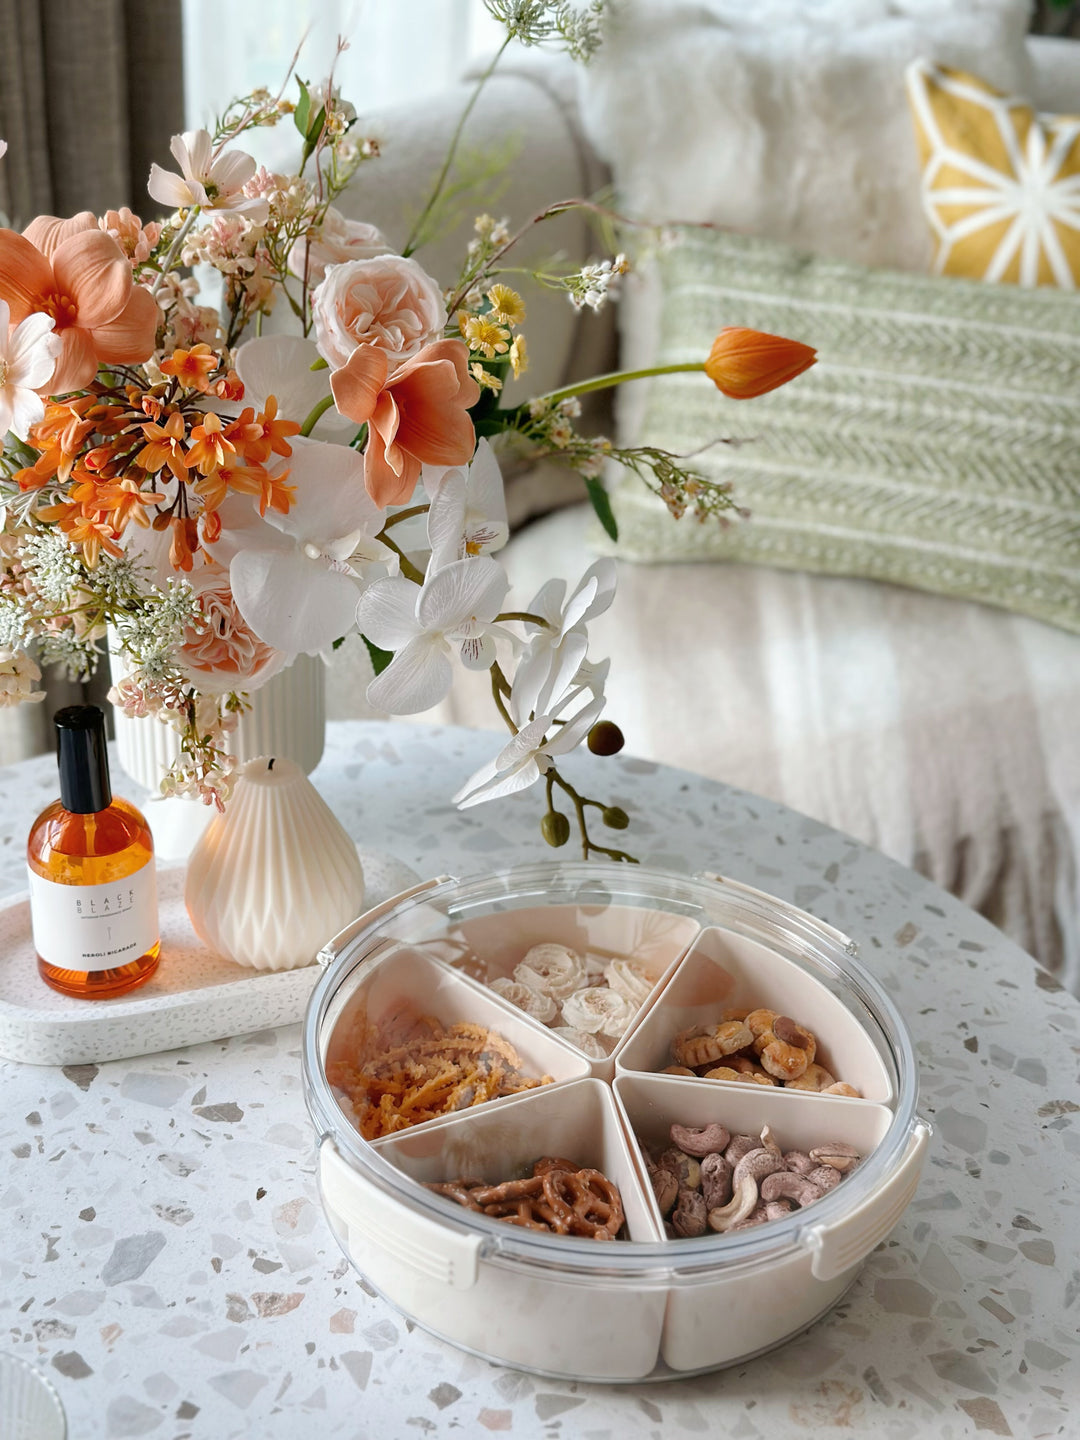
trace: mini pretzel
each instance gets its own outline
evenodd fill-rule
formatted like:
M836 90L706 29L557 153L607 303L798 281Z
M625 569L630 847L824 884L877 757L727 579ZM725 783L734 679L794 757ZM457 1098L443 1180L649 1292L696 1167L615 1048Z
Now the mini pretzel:
M534 1164L532 1176L491 1185L475 1179L428 1184L426 1188L452 1199L466 1208L519 1226L558 1234L587 1236L599 1240L614 1239L625 1222L625 1215L618 1187L599 1171L580 1167L574 1162L558 1157L543 1157Z

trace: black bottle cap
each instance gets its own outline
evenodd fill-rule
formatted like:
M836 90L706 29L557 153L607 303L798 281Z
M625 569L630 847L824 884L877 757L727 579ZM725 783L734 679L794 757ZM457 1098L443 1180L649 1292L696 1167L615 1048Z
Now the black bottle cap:
M86 814L99 812L109 807L112 800L106 745L105 718L103 711L95 705L77 705L62 708L55 715L61 803L68 812Z

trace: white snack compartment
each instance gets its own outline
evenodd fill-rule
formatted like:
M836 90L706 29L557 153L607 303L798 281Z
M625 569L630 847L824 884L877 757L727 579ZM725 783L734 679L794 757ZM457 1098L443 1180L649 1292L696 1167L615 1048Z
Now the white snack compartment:
M662 1346L663 1362L681 1373L720 1366L767 1349L780 1333L796 1333L833 1305L856 1276L864 1258L890 1231L914 1193L929 1130L915 1124L902 1165L868 1196L858 1196L853 1181L865 1178L877 1149L894 1123L894 1113L885 1105L853 1098L839 1104L834 1098L770 1088L668 1076L621 1073L614 1083L616 1099L638 1152L639 1169L647 1184L643 1153L669 1148L672 1123L699 1129L717 1121L734 1133L758 1133L767 1122L782 1150L807 1150L834 1140L854 1145L861 1155L860 1164L828 1195L785 1219L727 1235L715 1234L697 1241L671 1240L674 1262L681 1248L693 1243L699 1263L707 1244L713 1252L716 1267L696 1284L673 1285L669 1295ZM758 1253L752 1262L738 1254L749 1237L758 1237ZM768 1284L752 1284L754 1266L768 1267ZM654 1220L663 1222L653 1199ZM771 1241L773 1251L760 1252Z
M601 1171L621 1189L629 1238L607 1242L551 1236L552 1267L530 1271L506 1263L498 1243L523 1232L498 1220L475 1216L451 1200L417 1189L414 1206L387 1209L376 1187L338 1183L333 1158L325 1150L319 1161L324 1200L337 1226L348 1227L348 1251L382 1295L432 1331L482 1355L497 1343L501 1360L553 1373L583 1371L597 1378L636 1379L651 1373L657 1361L667 1284L629 1288L587 1273L631 1242L659 1242L664 1233L654 1218L609 1087L593 1078L545 1088L389 1136L373 1144L380 1157L421 1184L478 1175L494 1184L527 1173L541 1156L560 1156ZM465 1223L482 1232L469 1286L449 1287L435 1257L443 1251L447 1229ZM446 1226L411 1237L418 1211L445 1216Z
M324 1066L356 1058L358 1034L366 1026L390 1025L408 1016L433 1015L446 1027L463 1022L481 1024L509 1041L521 1057L523 1073L534 1078L550 1074L555 1083L581 1078L589 1073L588 1061L576 1050L550 1034L486 988L412 946L391 942L360 970L335 1008L323 1058ZM338 1102L351 1121L348 1101L338 1094ZM487 1105L503 1105L509 1097L483 1102Z
M893 1094L890 1076L871 1037L844 1002L813 975L789 959L755 940L718 927L703 929L660 993L653 996L629 1031L617 1057L620 1071L660 1072L673 1062L670 1042L682 1030L719 1021L724 1010L743 1007L775 1009L811 1031L817 1040L817 1061L836 1078L857 1087L864 1099L889 1103ZM788 1095L812 1098L807 1092L791 1090ZM843 1097L824 1097L827 1103L839 1104ZM740 1082L708 1081L710 1086Z
M449 931L445 941L430 942L432 951L483 984L511 976L533 946L548 943L560 944L583 956L589 954L609 960L628 959L640 965L656 990L700 930L699 922L687 916L659 910L618 905L590 908L569 904L552 904L496 912L463 920ZM611 1080L614 1074L615 1062L626 1036L608 1042L610 1048L606 1059L592 1059L592 1074Z

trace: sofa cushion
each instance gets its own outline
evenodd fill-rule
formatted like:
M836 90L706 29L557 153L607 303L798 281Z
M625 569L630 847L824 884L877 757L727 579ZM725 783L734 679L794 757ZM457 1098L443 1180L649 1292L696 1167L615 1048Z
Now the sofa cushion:
M1075 290L1080 272L1080 115L1037 115L1033 104L1015 95L1006 95L971 74L918 60L907 69L906 81L922 166L921 198L936 244L934 273L1031 286L1047 284Z
M664 303L662 363L699 360L722 325L747 326L809 342L819 349L819 364L788 385L747 405L724 402L702 374L671 375L652 381L642 440L679 453L699 452L692 463L715 480L730 481L752 518L724 529L712 524L662 523L663 505L632 479L622 482L613 498L620 529L619 553L637 560L729 559L887 580L998 605L1080 632L1080 296L860 267L815 258L758 240L692 231L661 263ZM738 449L712 444L721 436L747 440Z

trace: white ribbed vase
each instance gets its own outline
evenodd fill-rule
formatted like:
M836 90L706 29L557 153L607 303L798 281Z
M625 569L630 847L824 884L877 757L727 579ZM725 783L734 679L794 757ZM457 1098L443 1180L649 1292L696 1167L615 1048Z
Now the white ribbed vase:
M263 756L243 764L225 813L215 817L196 845L188 862L185 899L191 924L207 946L225 958L258 970L287 970L310 963L320 948L363 910L364 877L354 844L297 764L287 759Z
M294 662L250 694L251 709L242 715L235 730L227 738L227 750L242 762L260 755L280 754L296 762L307 775L318 766L325 744L325 666L320 656L299 655ZM179 755L179 737L171 726L153 718L131 719L114 706L114 722L118 761L127 775L150 791L157 792L162 777ZM122 661L113 650L111 656L114 678L126 672Z

